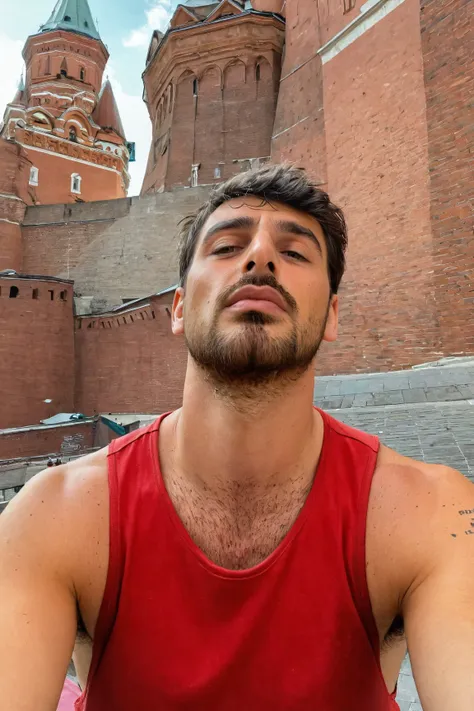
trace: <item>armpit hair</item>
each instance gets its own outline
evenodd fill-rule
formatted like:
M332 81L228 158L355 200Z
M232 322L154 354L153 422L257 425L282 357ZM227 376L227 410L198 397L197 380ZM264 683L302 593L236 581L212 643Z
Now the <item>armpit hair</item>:
M397 615L394 619L389 629L386 634L382 644L382 649L386 649L396 644L405 638L405 634L404 621L401 615Z

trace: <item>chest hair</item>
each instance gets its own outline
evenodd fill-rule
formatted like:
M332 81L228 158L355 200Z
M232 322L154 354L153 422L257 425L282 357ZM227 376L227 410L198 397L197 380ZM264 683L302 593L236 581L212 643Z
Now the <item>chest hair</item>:
M205 487L197 489L179 477L172 477L166 483L169 495L182 522L192 539L209 560L222 567L236 570L250 568L265 560L277 547L289 531L296 520L310 491L312 480L300 474L285 482L284 487L279 483L256 484L251 482L226 482L213 487L212 492Z

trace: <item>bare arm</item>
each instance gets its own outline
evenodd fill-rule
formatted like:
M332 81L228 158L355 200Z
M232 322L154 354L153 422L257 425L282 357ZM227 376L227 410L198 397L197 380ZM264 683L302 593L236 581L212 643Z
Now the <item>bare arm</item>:
M413 550L418 562L418 572L404 598L403 609L408 645L415 678L424 711L472 711L474 707L474 486L460 474L450 469L433 468L433 478L425 482L425 493L417 499L422 523L413 539Z
M76 628L76 601L71 572L70 556L74 548L70 541L66 487L63 468L46 471L34 478L7 507L0 518L0 711L56 711L57 706L74 643Z

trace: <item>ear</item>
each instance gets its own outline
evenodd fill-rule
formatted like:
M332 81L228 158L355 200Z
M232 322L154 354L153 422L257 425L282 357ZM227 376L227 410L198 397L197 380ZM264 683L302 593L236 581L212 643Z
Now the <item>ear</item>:
M329 307L327 320L323 338L324 341L332 342L337 339L338 331L338 322L339 304L337 295L332 295Z
M180 287L175 290L173 301L171 315L171 323L172 333L175 335L182 335L184 332L184 288Z

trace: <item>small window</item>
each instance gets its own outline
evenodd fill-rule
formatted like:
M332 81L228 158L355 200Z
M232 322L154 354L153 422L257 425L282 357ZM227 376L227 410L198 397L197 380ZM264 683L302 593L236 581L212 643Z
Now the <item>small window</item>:
M193 82L193 96L197 96L198 94L198 83L197 79L194 79Z
M219 166L214 169L214 178L216 179L221 178L221 169Z
M71 126L69 130L69 140L73 142L77 142L77 131L75 127L73 126Z
M81 67L80 72L80 80L83 81L85 80L85 71L84 67Z
M344 0L344 14L349 12L353 9L354 9L356 2L356 0Z
M81 183L82 179L80 175L78 174L72 174L71 177L71 192L75 194L81 194Z
M89 26L89 24L87 20L85 22L84 20L84 25L87 29Z
M36 300L40 299L39 298L39 290L38 288L34 288L32 291L32 298Z
M65 15L64 17L64 21L67 22L71 22L71 17L69 15Z
M191 179L191 187L196 187L198 184L198 178L199 164L192 166Z
M11 286L10 289L9 298L17 298L19 294L19 288L16 286Z
M256 80L256 81L260 81L261 73L260 64L258 64L257 63L255 72Z
M31 166L30 171L29 184L33 186L38 186L39 178L39 170L37 167Z
M65 302L67 301L67 292L68 291L64 290L60 292L60 299Z
M60 75L64 77L67 77L67 71L65 69L61 69L60 71Z
M48 290L48 291L50 295L50 300L54 301L54 290Z

